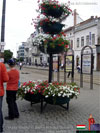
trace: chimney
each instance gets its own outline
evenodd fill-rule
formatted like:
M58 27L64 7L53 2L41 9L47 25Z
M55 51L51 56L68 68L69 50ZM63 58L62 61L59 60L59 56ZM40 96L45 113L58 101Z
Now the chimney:
M77 23L76 24L77 19L76 21L77 17L76 9L74 9L74 27Z
M89 17L92 19L95 17L93 16Z

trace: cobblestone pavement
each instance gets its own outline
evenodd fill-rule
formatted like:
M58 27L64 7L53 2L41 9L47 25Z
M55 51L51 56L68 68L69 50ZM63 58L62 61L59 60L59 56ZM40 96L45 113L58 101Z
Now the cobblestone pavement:
M7 133L75 133L76 131L76 125L79 124L84 124L86 125L86 129L88 129L88 122L89 114L92 114L96 122L96 123L100 123L100 96L100 89L99 85L94 84L94 89L92 90L89 89L89 85L88 83L84 83L84 88L81 88L79 97L77 98L79 99L74 99L70 100L69 109L69 111L68 111L64 109L59 106L50 105L48 104L46 108L44 110L42 114L40 112L40 103L32 105L32 107L30 106L30 102L23 100L18 99L17 101L20 113L20 117L19 119L15 119L12 121L4 121L4 132ZM22 82L30 80L44 79L44 80L48 78L47 74L46 76L42 71L36 70L24 69L20 71L20 81ZM6 101L4 96L3 105L3 110L4 118L7 114L7 106Z

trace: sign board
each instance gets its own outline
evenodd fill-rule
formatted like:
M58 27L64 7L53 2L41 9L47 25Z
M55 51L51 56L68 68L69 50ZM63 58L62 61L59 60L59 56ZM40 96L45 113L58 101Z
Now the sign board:
M0 45L3 46L5 45L5 42L0 42Z
M4 62L4 58L0 58L0 62Z
M68 55L70 56L66 56L66 72L72 72L72 56Z
M58 70L58 60L57 56L54 56L53 59L53 70L56 71Z
M73 54L72 49L69 49L67 53L67 55L72 55Z
M82 70L82 73L86 74L90 74L91 72L91 55L89 54L85 55L83 55Z

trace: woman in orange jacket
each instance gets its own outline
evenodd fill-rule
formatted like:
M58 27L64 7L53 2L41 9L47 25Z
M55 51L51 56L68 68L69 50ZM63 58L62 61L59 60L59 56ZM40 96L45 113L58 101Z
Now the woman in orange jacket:
M3 120L2 107L2 103L4 94L4 90L3 83L8 81L9 79L6 68L4 64L0 62L0 132L3 132Z

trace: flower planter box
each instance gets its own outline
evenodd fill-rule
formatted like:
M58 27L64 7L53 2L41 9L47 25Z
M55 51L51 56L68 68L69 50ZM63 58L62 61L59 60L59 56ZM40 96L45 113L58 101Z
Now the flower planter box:
M46 98L44 100L45 102L51 104L57 105L61 105L64 104L69 103L70 99L71 98L65 97L54 97L50 96L52 97Z
M42 26L41 26L44 32L45 33L52 34L54 34L52 35L57 34L61 32L64 25L59 23L60 22L44 22Z
M40 94L35 94L27 93L24 98L25 100L36 103L40 102L41 98L41 94L39 93Z

